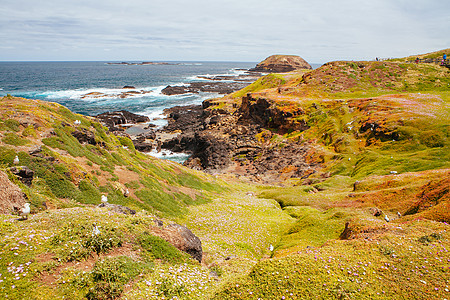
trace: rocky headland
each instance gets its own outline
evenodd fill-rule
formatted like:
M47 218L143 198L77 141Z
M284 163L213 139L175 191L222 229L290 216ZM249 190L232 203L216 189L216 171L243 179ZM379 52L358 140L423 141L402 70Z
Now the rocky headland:
M76 114L56 103L5 96L0 99L0 192L0 253L0 293L9 299L218 299L373 299L447 299L449 294L448 265L450 258L450 178L449 101L450 71L444 66L434 63L412 63L403 61L330 62L315 70L300 70L266 75L241 90L220 98L205 100L201 106L177 107L167 110L168 125L158 132L149 126L147 119L121 111L95 118ZM192 154L185 166L142 154L135 145L136 140ZM422 57L426 59L450 53L446 49Z
M293 55L272 55L256 65L256 67L249 70L251 72L281 73L288 72L303 69L312 69L311 65L299 56Z

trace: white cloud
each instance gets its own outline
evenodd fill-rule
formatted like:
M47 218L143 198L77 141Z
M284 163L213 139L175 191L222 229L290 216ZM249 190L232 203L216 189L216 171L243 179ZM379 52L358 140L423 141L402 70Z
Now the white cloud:
M450 26L450 2L446 0L344 0L340 1L324 0L320 1L288 0L239 0L217 1L195 0L188 1L174 0L132 0L128 1L108 0L89 1L19 0L3 0L0 16L0 38L4 43L1 53L1 60L180 60L227 60L258 61L273 53L297 54L312 62L322 62L338 59L370 59L374 57L401 56L446 48L450 43L449 35L444 33Z

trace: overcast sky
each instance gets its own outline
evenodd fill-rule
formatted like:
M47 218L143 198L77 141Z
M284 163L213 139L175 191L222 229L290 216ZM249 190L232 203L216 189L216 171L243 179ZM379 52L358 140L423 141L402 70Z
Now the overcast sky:
M334 60L368 60L378 57L399 57L430 52L450 47L450 0L218 0L38 0L1 0L0 11L0 61L19 60L120 60L170 60L199 61L204 60L257 62L272 54L298 54L311 63L321 63Z

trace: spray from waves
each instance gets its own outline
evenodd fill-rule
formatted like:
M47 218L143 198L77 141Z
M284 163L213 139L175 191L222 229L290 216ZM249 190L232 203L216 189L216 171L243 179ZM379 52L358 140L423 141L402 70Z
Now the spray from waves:
M153 149L152 151L147 153L147 154L161 159L170 160L181 164L185 162L189 157L191 155L184 153L176 153L169 150L163 149L162 150L158 152L157 150Z
M210 73L200 75L196 75L187 77L187 80L192 81L207 81L211 80L208 78L211 78L223 76L234 76L238 77L239 76L248 74L246 69L241 69L233 68L228 71L228 73L214 74L208 74ZM222 80L225 81L234 81L234 80L230 78L229 80Z
M48 91L37 93L31 96L37 96L41 98L52 100L57 99L86 100L106 99L123 98L140 98L148 96L157 96L161 95L161 91L167 86L157 86L155 87L148 87L138 88L122 89L100 88L78 89L66 90Z
M216 97L220 94L214 93L202 93L198 94L185 94L181 95L165 96L165 101L154 102L153 105L137 111L135 113L149 117L151 123L157 126L157 130L167 125L166 116L164 110L176 106L201 105L204 100L209 99L213 97Z

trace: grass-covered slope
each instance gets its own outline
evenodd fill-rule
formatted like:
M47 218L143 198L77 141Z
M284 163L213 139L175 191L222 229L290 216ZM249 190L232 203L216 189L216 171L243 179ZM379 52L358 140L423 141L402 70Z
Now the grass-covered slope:
M276 75L263 78L244 92L248 100L264 98L271 110L284 117L282 126L269 121L266 130L272 132L272 139L263 141L279 148L289 143L308 144L312 149L305 157L306 161L320 165L321 169L307 177L289 180L290 187L260 187L258 195L263 198L274 199L295 221L274 246L273 259L259 261L250 273L226 284L213 299L433 299L448 298L450 294L448 225L450 221L450 131L450 71L440 65L402 62L332 62L308 73L292 74L283 84ZM289 125L297 123L303 124L301 130ZM269 88L261 89L261 82ZM229 99L236 104L236 98Z
M254 99L263 98L276 120L269 118L255 139L275 149L283 149L288 143L308 147L303 160L315 168L302 178L290 179L277 186L242 185L232 176L222 176L230 183L137 153L130 140L112 135L92 119L74 114L57 104L6 97L0 100L0 167L28 196L32 203L32 215L24 222L10 215L0 216L0 295L13 299L86 299L349 299L450 299L450 197L449 70L437 65L400 62L333 62L313 71L268 75L238 93L210 102L210 109L225 109L239 115L241 98L245 96L248 105L256 105ZM187 226L203 241L203 263L199 264L152 234L157 229L154 214L169 218ZM92 206L99 203L100 194L106 194L112 203L126 205L140 212L132 217ZM16 154L22 164L36 172L30 187L24 185L10 172ZM79 132L83 133L90 142L79 143ZM101 235L93 235L93 223L98 225ZM124 197L123 188L129 188L129 197Z
M113 135L94 119L73 113L64 107L54 103L10 97L0 98L0 170L8 175L10 181L19 186L26 196L22 201L31 201L31 213L26 220L11 215L11 202L3 202L4 194L0 195L2 212L6 214L0 216L0 299L114 299L120 297L127 299L156 299L177 297L185 299L204 299L216 281L209 274L210 270L180 251L160 237L162 231L159 218L164 218L164 228L173 221L187 215L189 207L208 203L219 194L230 189L227 184L210 176L185 168L178 164L153 158L135 150L130 139ZM109 203L124 205L138 212L134 215L126 215L95 206L100 204L101 195L107 195ZM13 173L13 168L30 170L35 173L28 185ZM23 202L12 203L21 208ZM94 225L98 227L99 233L95 232ZM19 158L19 163L15 162L15 156Z
M0 244L0 298L8 299L114 299L122 295L135 294L127 299L159 299L164 296L168 297L184 295L190 299L203 299L203 292L199 287L207 288L213 282L206 269L202 267L185 253L180 251L161 238L153 235L153 231L159 230L154 217L145 213L139 213L133 216L113 213L105 209L76 207L72 208L47 211L30 216L28 220L20 222L7 215L0 215L0 233L2 237ZM164 271L170 273L174 269L178 270L176 274L186 278L182 285L177 286L175 279L169 276L163 276ZM93 224L98 227L99 233L94 235Z
M130 139L113 135L94 119L73 113L61 105L40 101L9 97L0 98L0 168L10 174L10 179L17 183L27 195L32 205L33 212L48 208L68 207L83 204L99 204L101 194L107 195L110 203L124 205L137 210L144 209L152 213L169 216L178 216L184 214L188 205L203 203L208 199L211 193L223 191L225 187L203 174L184 168L177 164L159 160L136 151ZM20 162L17 166L25 166L35 172L31 186L23 185L8 169L15 166L13 161L16 154ZM76 120L80 121L81 125L75 125ZM128 188L128 198L125 192Z

